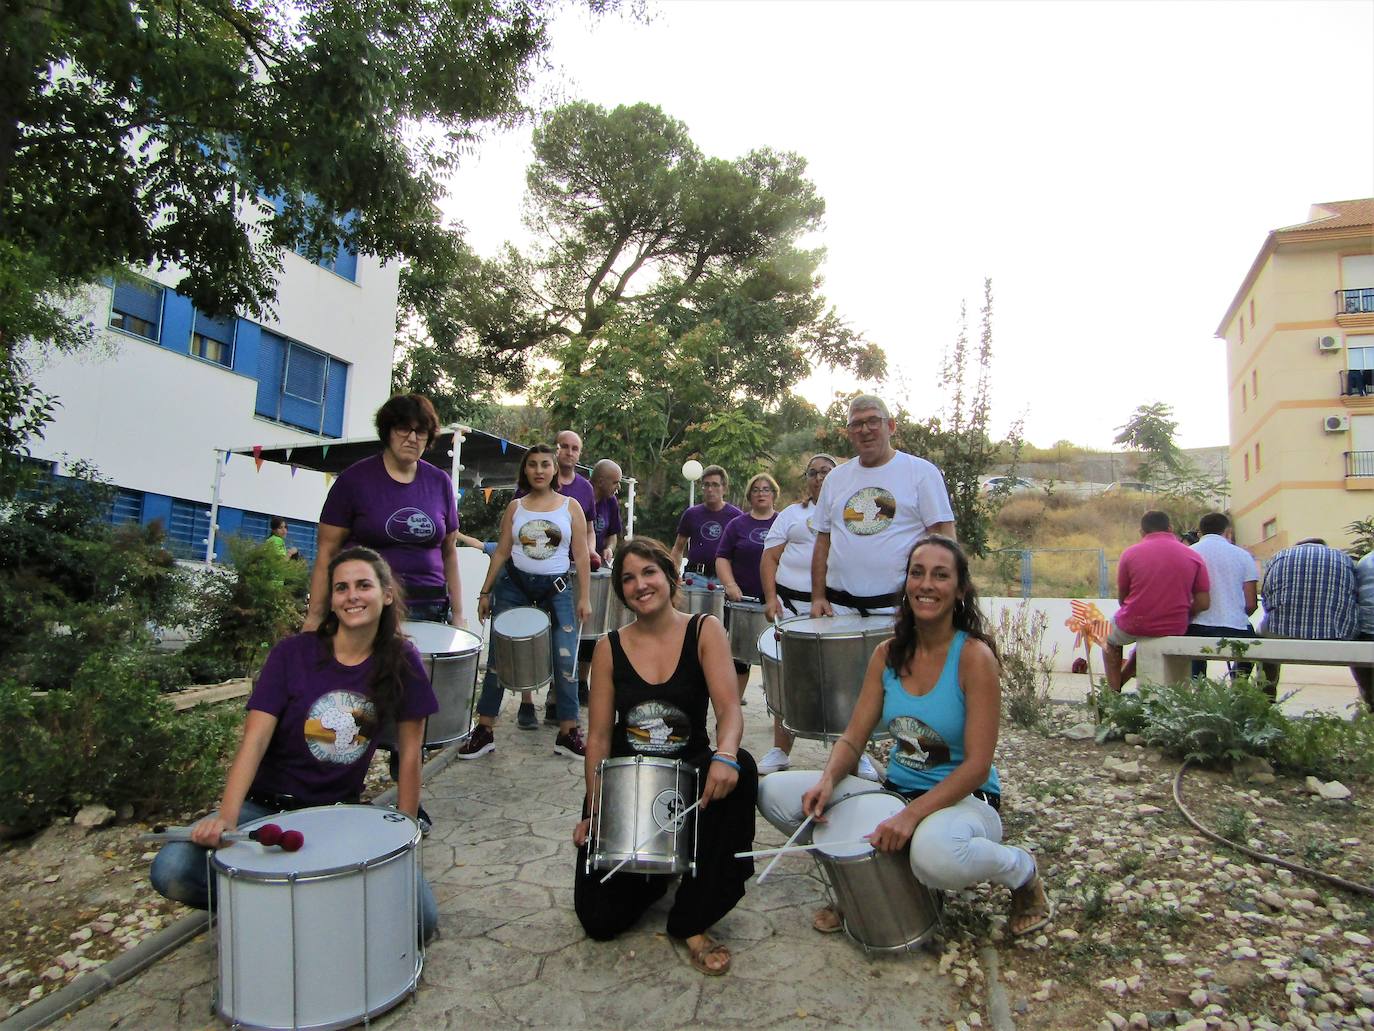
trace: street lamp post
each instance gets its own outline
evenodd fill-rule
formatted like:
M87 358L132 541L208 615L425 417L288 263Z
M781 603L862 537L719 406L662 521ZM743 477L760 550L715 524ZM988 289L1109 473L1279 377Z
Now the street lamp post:
M700 462L694 459L690 459L684 463L681 470L682 474L689 482L689 507L694 506L694 500L695 482L703 475L703 467Z

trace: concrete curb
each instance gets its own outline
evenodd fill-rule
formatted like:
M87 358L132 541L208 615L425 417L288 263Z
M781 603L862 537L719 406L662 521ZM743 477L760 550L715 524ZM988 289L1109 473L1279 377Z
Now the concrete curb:
M999 977L999 963L997 950L991 946L983 946L978 955L983 969L987 995L988 1017L994 1031L1015 1031L1016 1026L1012 1016L1008 997Z
M127 981L206 930L209 916L201 911L190 914L56 992L39 1000L0 1024L0 1031L36 1031L81 1008L105 992ZM457 759L457 744L446 747L422 766L422 783L441 772ZM394 785L372 800L373 805L387 806L394 803L398 788Z

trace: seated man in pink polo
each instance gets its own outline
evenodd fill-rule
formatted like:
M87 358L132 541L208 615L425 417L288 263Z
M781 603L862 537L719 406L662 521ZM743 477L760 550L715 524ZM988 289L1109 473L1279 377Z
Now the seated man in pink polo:
M1119 692L1124 682L1134 674L1134 655L1123 670L1123 647L1141 639L1185 634L1192 617L1210 607L1210 584L1206 565L1201 556L1176 538L1171 529L1169 516L1163 511L1148 511L1141 519L1141 541L1123 551L1118 566L1118 598L1120 606L1113 618L1103 655L1109 689Z

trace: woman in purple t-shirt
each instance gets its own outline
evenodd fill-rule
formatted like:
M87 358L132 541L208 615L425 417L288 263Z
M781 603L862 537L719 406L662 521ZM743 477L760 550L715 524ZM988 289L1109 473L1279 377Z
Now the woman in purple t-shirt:
M400 630L406 608L386 562L374 551L359 547L338 552L326 570L330 611L316 632L287 637L272 648L249 698L242 740L232 763L218 810L194 824L190 842L169 843L155 858L150 875L154 887L164 896L202 910L211 904L204 852L223 844L222 835L243 823L290 809L357 801L376 746L378 728L394 721L399 753L397 808L414 818L418 815L424 719L439 708L418 652ZM437 927L437 911L431 890L420 877L422 931L427 941Z
M411 618L465 625L457 553L458 518L454 486L448 474L420 457L439 435L440 423L432 403L421 394L395 395L377 411L376 424L383 451L344 470L331 487L320 514L316 560L311 580L310 603L304 627L307 632L319 626L328 611L328 585L326 572L333 557L349 543L373 548L386 560L405 591Z
M745 492L750 509L727 524L718 546L715 561L715 572L723 587L728 602L759 601L763 596L760 567L766 537L777 516L774 506L779 490L776 480L765 472L752 477ZM734 659L740 697L743 698L749 675L749 665ZM728 627L731 613L727 607L726 622Z

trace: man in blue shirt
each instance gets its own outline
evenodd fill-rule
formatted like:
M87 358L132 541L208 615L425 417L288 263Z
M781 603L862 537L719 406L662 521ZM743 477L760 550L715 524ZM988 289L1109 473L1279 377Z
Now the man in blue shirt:
M1261 589L1265 613L1260 633L1262 637L1314 640L1349 640L1355 637L1357 624L1356 579L1354 561L1342 551L1330 547L1320 538L1309 538L1277 553L1266 570ZM1275 697L1280 670L1279 663L1263 663L1268 692Z
M1374 643L1374 551L1370 551L1355 565L1357 585L1358 617L1357 640ZM1374 667L1352 667L1352 671L1366 706L1374 711Z

